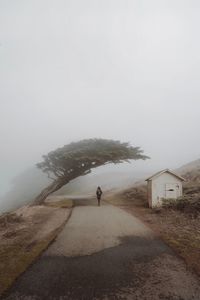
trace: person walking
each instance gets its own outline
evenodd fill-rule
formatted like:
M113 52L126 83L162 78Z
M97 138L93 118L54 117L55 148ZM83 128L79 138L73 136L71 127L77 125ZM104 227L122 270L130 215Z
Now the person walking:
M100 187L98 185L96 192L96 194L98 202L98 206L100 206L101 197L103 192L102 191Z

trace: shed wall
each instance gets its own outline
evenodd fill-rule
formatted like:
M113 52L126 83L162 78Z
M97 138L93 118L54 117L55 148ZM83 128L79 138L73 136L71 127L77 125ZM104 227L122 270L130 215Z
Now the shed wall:
M182 195L182 181L178 178L168 173L164 173L160 175L160 176L153 179L152 180L152 193L151 200L152 206L158 206L162 204L162 198L166 198L166 184L176 184L177 186L177 197L183 196Z
M150 207L152 207L152 181L149 181L147 187L148 202Z

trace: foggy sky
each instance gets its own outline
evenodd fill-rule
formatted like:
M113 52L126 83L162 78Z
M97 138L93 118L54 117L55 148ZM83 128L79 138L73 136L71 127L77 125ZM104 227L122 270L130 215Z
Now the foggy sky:
M199 37L200 19L200 2L193 0L122 0L28 0L0 0L0 150L0 177L3 189L12 178L25 169L41 160L41 155L72 141L95 137L118 139L141 147L152 159L146 164L153 169L174 168L198 158L200 153L199 127L200 123L200 41Z

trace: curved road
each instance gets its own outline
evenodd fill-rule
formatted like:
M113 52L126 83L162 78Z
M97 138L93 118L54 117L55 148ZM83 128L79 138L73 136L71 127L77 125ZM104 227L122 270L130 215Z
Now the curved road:
M79 200L73 210L71 218L55 241L37 261L20 277L8 292L4 299L38 300L65 299L69 300L112 299L165 300L200 300L200 283L198 277L189 271L182 260L175 256L172 250L154 236L153 232L136 218L119 208L105 204L98 208L92 201Z

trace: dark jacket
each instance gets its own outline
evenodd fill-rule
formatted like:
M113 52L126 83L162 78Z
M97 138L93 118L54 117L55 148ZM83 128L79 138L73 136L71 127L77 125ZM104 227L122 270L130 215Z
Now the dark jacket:
M97 188L96 194L98 198L99 197L100 198L103 192L102 192L101 188Z

